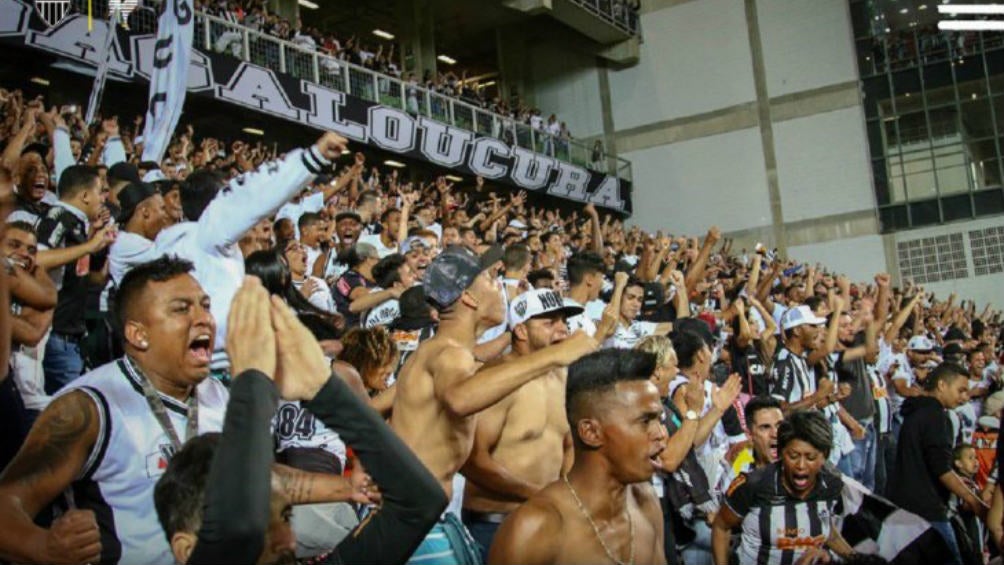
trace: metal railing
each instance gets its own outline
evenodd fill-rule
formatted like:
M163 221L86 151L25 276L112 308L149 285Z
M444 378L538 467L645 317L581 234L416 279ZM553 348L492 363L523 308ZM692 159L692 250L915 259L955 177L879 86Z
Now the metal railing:
M485 109L385 74L379 73L317 51L202 12L196 12L196 43L205 50L228 54L245 61L324 86L381 105L399 108L414 115L421 115L483 135L495 137L509 144L532 150L583 167L631 181L631 163L623 159L605 157L595 163L592 159L592 146L580 141L555 136Z
M628 6L624 0L570 0L606 22L630 34L635 35L639 33L639 15L635 10Z

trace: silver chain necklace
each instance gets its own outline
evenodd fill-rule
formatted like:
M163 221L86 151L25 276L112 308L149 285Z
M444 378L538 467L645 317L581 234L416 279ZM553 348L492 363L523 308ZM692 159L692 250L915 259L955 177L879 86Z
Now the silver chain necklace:
M629 539L630 549L629 558L627 562L622 561L616 558L601 536L600 531L569 481L566 474L562 474L562 478L579 508L581 512L587 520L593 530L595 535L609 559L618 565L634 565L635 557L634 530L633 522L630 512L625 505L625 513L627 517L629 529Z

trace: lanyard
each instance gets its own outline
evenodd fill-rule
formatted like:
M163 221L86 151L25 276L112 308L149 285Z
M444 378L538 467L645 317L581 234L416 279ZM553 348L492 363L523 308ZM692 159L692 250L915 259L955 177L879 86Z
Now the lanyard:
M126 356L124 365L134 378L140 383L143 393L154 416L169 439L173 447L177 450L181 449L182 443L167 413L166 407L159 394L147 378L141 372L132 359ZM187 411L186 440L193 438L198 434L198 404L196 391L194 387L187 401Z

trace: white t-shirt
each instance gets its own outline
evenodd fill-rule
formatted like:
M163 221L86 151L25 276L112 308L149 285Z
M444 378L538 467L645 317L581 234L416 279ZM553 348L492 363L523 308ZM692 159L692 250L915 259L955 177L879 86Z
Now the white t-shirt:
M634 348L641 339L654 334L657 328L658 324L650 322L636 320L626 327L622 324L617 325L614 335L607 339L603 344L603 348L623 348L630 349Z
M366 243L374 246L378 253L380 259L399 252L399 248L397 244L392 247L385 246L382 242L381 236L378 234L368 234L360 237L358 242Z
M298 292L308 279L313 280L316 284L317 288L308 299L311 304L326 312L333 313L337 311L330 289L325 281L316 277L308 276L302 282L293 281L293 284Z
M588 312L584 311L581 313L567 318L566 323L570 334L583 329L590 337L595 336L597 328L595 323L587 316ZM566 297L564 301L566 305L583 307L582 305L574 300Z
M299 238L298 222L301 216L305 213L314 213L318 212L324 208L324 195L320 192L315 192L301 198L299 202L289 202L283 205L276 214L276 221L287 218L293 223L294 228L297 239Z

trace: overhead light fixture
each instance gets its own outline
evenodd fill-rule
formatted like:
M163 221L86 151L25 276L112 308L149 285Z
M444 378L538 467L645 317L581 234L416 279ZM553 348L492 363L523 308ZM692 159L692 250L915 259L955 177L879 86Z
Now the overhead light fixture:
M911 93L907 92L906 94L905 92L905 97L910 97L911 95Z
M948 5L938 5L938 11L942 13L967 14L976 15L1004 15L1004 4L968 4Z
M351 150L347 149L343 149L341 155L348 155L352 153Z
M248 127L244 127L242 131L251 135L264 136L264 131L260 129L256 128Z
M899 10L899 13L903 14L907 14L909 11L909 9L907 8L903 8Z
M384 31L380 29L375 29L371 32L376 36L388 40L394 40L395 36L388 32Z
M1004 21L985 21L981 20L977 21L955 20L942 20L938 22L938 29L945 31L1004 31Z
M392 160L385 160L383 164L390 167L399 168L405 168L406 166L405 164L398 161Z
M43 86L49 86L50 84L49 80L39 77L32 77L30 80L31 83L37 84Z
M922 5L918 6L918 10L925 10L927 9L927 5L925 4L920 4Z
M438 55L437 60L449 65L454 65L456 62L456 60L446 55Z
M496 81L492 80L479 84L479 87L484 88L491 86L496 84Z
M315 10L319 8L318 4L310 0L298 0L299 5L306 8Z
M460 177L455 175L445 175L444 178L451 181L456 182L462 182L463 178Z
M978 95L976 93L972 93L971 95L971 99L973 100L977 100L978 99Z

